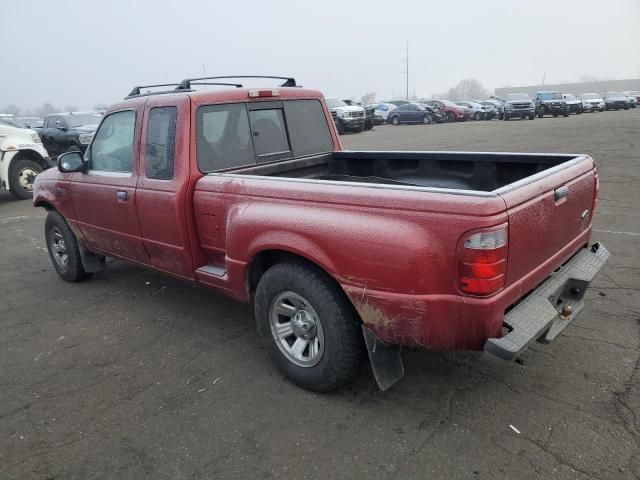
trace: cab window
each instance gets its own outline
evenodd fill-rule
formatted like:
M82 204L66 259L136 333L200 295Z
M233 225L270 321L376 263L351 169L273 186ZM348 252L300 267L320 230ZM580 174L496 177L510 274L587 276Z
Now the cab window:
M113 113L105 117L96 133L90 149L90 170L124 173L132 173L133 159L133 149L136 115L134 111L128 110Z

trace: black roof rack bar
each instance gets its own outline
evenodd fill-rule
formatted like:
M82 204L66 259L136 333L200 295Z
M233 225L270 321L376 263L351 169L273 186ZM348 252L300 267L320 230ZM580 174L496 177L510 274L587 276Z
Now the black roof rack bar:
M208 80L221 79L232 79L251 78L274 79L285 80L285 82L279 86L284 87L296 87L297 85L295 80L293 77L273 76L242 75L237 75L235 76L220 76L208 77L192 78L183 80L176 88L176 90L190 89L191 82L194 81Z
M131 91L128 96L129 97L139 95L141 94L141 89L145 88L164 87L176 86L179 84L175 83L171 83L169 84L163 84L147 85L135 86Z
M241 84L237 83L233 83L211 82L190 82L191 86L195 85L206 86L233 86L237 88L241 88L244 86ZM182 89L178 87L177 86L175 90L184 90Z

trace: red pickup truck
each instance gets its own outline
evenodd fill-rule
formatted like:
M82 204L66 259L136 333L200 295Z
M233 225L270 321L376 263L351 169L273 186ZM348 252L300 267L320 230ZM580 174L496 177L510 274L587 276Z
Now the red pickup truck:
M75 282L105 267L104 257L118 258L214 289L243 302L253 302L259 336L278 368L295 383L317 391L333 390L351 380L368 354L379 387L387 388L403 375L400 347L480 350L489 359L513 360L534 341L550 342L571 322L583 305L586 287L609 256L602 244L590 242L592 220L599 188L594 161L587 155L399 151L344 151L321 92L297 87L293 78L274 88L253 89L227 83L216 90L196 91L198 85L220 83L228 77L185 80L170 90L143 94L138 86L124 101L109 108L84 156L75 151L59 156L58 166L37 176L33 205L47 209L46 242L54 267L64 280Z

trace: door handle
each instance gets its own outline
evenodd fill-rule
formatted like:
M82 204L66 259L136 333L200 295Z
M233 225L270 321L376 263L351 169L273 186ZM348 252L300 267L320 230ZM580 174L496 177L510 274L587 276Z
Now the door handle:
M117 199L122 201L126 201L128 198L128 192L126 191L117 191Z
M557 202L567 197L569 192L567 185L556 188L554 191L554 200Z

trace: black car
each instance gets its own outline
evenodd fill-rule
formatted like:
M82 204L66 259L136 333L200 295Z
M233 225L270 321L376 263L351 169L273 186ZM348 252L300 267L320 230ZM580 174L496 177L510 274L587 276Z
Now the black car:
M393 125L398 125L402 123L419 123L428 124L433 123L432 113L422 106L414 103L409 103L397 107L393 112L389 114L387 121Z
M102 118L101 114L93 112L69 112L65 113L56 113L45 116L42 128L34 128L39 134L43 144L51 157L56 158L61 154L70 151L79 151L84 153L94 134L98 125Z
M535 102L535 110L538 118L542 118L545 115L553 115L553 117L557 117L558 115L562 115L565 117L569 117L569 108L562 96L561 92L547 91L540 91L536 93Z

